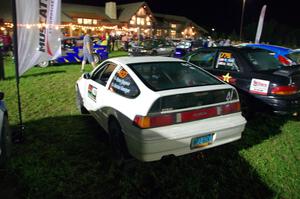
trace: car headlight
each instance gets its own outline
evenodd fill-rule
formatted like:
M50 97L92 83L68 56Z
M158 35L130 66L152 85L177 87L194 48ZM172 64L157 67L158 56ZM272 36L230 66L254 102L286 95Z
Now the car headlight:
M142 53L146 53L148 51L146 50L141 50Z
M128 52L132 52L133 51L130 47L128 50Z

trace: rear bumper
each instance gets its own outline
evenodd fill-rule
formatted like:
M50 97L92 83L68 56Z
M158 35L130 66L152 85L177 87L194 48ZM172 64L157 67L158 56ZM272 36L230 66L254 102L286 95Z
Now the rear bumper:
M191 122L173 125L171 126L161 127L149 129L139 129L137 133L138 137L130 136L126 135L125 137L129 151L134 157L142 161L149 161L160 160L164 156L173 155L178 156L198 151L207 149L235 141L241 138L241 134L245 127L246 121L239 112L234 114L228 115ZM191 139L197 137L201 137L209 134L213 134L213 142L209 145L199 148L191 149Z
M297 95L293 96L285 96L281 97L267 96L263 96L259 97L260 99L261 100L270 107L272 111L278 114L292 114L297 112L298 114L300 111L300 95Z

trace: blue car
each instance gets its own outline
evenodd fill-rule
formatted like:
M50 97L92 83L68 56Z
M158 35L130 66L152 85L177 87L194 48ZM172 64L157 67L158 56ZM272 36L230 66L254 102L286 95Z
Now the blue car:
M296 65L300 64L300 50L295 50L288 48L280 46L264 44L242 44L242 46L246 46L268 50L274 53L275 58L276 58L284 65Z
M83 38L77 37L70 37L62 40L61 51L62 52L61 56L54 60L50 61L45 61L38 64L38 66L42 67L46 67L50 64L59 64L74 63L78 63L82 61L83 57ZM94 48L93 56L96 64L98 64L100 61L108 58L108 53L107 46L101 44L101 40L97 37L92 37L93 43L93 50Z
M194 41L189 40L185 40L178 43L175 50L174 57L179 58L181 58L187 54L200 48L203 47L204 44L202 40L192 40Z

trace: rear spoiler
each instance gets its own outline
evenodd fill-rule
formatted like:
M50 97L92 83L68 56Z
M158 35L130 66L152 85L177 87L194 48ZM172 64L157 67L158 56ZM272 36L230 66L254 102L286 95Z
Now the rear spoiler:
M284 76L288 77L292 75L297 74L299 73L300 75L300 65L294 65L292 66L286 66L281 69L274 72L273 74L276 75Z

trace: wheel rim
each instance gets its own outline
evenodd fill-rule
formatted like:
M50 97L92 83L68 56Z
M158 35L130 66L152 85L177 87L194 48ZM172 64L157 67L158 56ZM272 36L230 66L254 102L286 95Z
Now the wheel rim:
M39 62L39 66L43 68L48 66L49 64L49 62L48 61L44 61L40 63Z
M94 57L94 61L96 64L99 63L100 59L98 55L94 54L93 57Z

